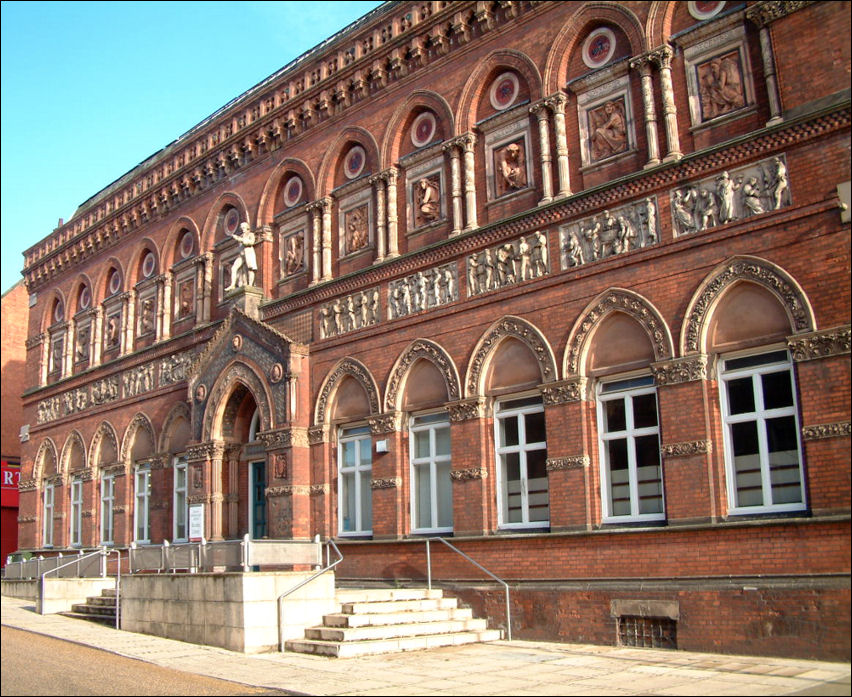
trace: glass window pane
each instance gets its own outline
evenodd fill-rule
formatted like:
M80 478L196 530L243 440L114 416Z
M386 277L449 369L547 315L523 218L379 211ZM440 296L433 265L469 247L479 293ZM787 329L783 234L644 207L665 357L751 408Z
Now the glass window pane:
M450 473L451 469L450 463L444 463L436 467L436 474L437 480L436 485L438 501L438 518L437 525L440 527L452 527L453 520L452 482Z
M500 447L519 445L518 424L516 415L510 417L504 417L500 419Z
M361 525L360 530L364 531L371 530L372 526L372 504L371 497L372 493L371 484L371 471L361 472Z
M522 487L520 477L520 462L518 453L508 453L502 457L503 471L502 475L504 508L504 523L518 523L523 522L523 510Z
M528 517L530 521L549 521L549 496L546 463L547 453L545 449L527 452L527 465Z
M436 456L450 456L450 430L449 425L446 425L435 428L435 441L436 439L435 452Z
M341 481L342 492L340 492L341 510L340 516L341 516L340 526L342 531L347 532L355 531L357 522L356 517L356 500L355 479L353 473L342 474Z
M360 466L370 466L372 458L371 456L372 452L372 438L364 438L359 441L360 453Z
M662 485L658 435L653 435L637 437L635 441L637 472L637 488L639 513L661 513L663 509Z
M431 487L430 466L426 464L424 465L419 465L415 467L415 484L416 488L415 507L415 524L417 528L429 528L433 527L431 517Z
M793 406L793 398L790 374L788 370L761 375L764 404L764 409L773 409Z
M610 514L614 516L631 515L629 475L627 449L627 439L615 439L607 443L607 462L610 487Z
M543 411L524 415L525 421L525 430L526 444L546 442L545 421L545 416Z
M733 415L736 414L751 413L755 411L754 393L752 377L746 377L727 381L727 388L729 407L729 413Z
M608 400L604 403L605 421L605 431L609 433L626 430L626 413L623 399Z
M656 393L650 393L632 397L633 407L633 412L634 428L648 428L657 426L657 416Z
M798 441L795 429L795 419L791 416L767 420L766 425L768 446L772 504L786 503L798 503L803 501L801 488L798 449Z
M356 463L356 450L357 444L352 441L342 443L343 462L343 466L348 467L354 467Z
M733 447L737 506L759 506L764 504L763 498L761 472L757 430L757 424L753 422L731 424L731 438Z
M430 454L430 430L415 432L414 435L414 454L415 458L428 458Z

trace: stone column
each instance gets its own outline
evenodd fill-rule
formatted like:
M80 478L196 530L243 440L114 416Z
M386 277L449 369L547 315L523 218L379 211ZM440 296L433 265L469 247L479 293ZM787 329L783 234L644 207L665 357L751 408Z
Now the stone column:
M314 285L320 282L320 276L322 259L321 256L322 215L321 206L318 202L313 202L307 206L311 219L311 236L312 254L311 277L310 285Z
M42 339L41 344L41 355L39 377L39 382L40 386L46 385L49 372L50 350L50 335L46 333L41 335Z
M553 191L549 132L548 113L544 102L531 106L529 111L537 117L539 129L539 137L541 170L542 190L543 195L538 205L540 205L550 202L553 197Z
M372 176L369 180L375 191L377 205L376 210L376 238L377 247L375 263L379 263L384 260L386 251L386 222L385 199L385 184L383 176L380 174Z
M387 257L392 258L399 255L398 231L397 194L398 171L395 167L391 167L383 173L387 181L387 223L388 245Z
M158 342L170 338L171 314L171 303L173 276L170 272L166 272L157 282L158 292L158 296L157 301L158 305L156 335Z
M647 168L659 164L659 146L658 142L656 114L654 102L652 68L648 54L630 61L630 67L639 71L641 79L641 84L648 155L648 160L645 166Z
M123 321L120 355L125 355L132 352L134 347L135 323L135 306L136 294L135 290L131 289L125 295L122 301L123 307L122 317Z
M464 158L464 186L466 215L467 223L465 227L465 232L478 228L475 180L475 154L476 136L472 133L467 133L461 137L460 141L463 148Z
M90 341L90 365L97 366L101 364L102 356L102 347L103 343L101 339L102 334L103 314L103 308L100 305L91 311L92 318L91 322Z
M783 121L780 98L776 74L775 61L770 32L768 27L764 25L760 27L759 33L765 81L770 112L770 118L766 126L774 125Z
M326 281L332 279L332 270L331 266L332 256L332 232L331 228L332 224L332 198L327 196L321 199L322 213L322 275L321 280Z
M680 150L677 117L671 73L671 60L673 56L673 49L667 45L655 50L652 55L660 70L661 86L668 152L663 161L675 161L681 159L683 155Z
M197 305L196 314L196 323L210 322L210 315L214 259L212 252L206 252L200 259L196 278L197 284L196 301Z
M546 99L545 104L550 108L554 115L554 123L557 159L558 183L558 191L555 197L560 198L571 196L568 151L568 145L565 115L565 107L567 103L567 96L560 92Z
M77 321L73 317L67 324L65 332L65 340L63 348L62 365L62 377L71 376L74 372L74 364L76 348L76 329Z
M444 152L448 153L450 158L451 172L452 227L450 234L451 237L461 233L463 224L462 191L461 179L460 158L458 148L455 142L451 141L443 146Z

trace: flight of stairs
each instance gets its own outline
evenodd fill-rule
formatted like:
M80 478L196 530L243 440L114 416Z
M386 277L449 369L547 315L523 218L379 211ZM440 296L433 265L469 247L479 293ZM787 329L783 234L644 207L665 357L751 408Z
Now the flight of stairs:
M65 616L80 619L84 619L97 622L115 627L116 615L116 589L103 589L100 596L88 597L85 603L72 605L72 611L60 613Z
M472 618L472 610L458 607L456 598L444 598L441 589L375 589L338 589L336 594L341 612L323 616L323 625L306 629L304 639L290 640L285 643L285 650L334 657L350 657L364 655L416 650L445 646L499 640L503 634L501 630L486 628L486 620Z

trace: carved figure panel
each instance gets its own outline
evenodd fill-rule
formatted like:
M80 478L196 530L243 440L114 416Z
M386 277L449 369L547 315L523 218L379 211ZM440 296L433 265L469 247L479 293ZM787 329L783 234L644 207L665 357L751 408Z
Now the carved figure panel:
M108 314L105 324L104 335L104 346L105 350L109 350L117 348L120 342L121 318L121 311Z
M337 299L320 307L319 311L320 338L324 339L333 337L376 324L380 321L379 300L379 290L375 288Z
M305 269L305 234L303 230L283 237L281 246L282 252L282 276L288 276L296 274Z
M423 177L416 182L413 189L413 227L416 228L428 225L442 218L442 193L441 180L439 172L431 175Z
M367 205L362 205L344 213L344 223L345 227L344 238L344 254L348 255L365 248L369 242L369 211Z
M521 237L517 240L499 245L471 255L467 258L467 276L469 297L543 276L549 273L549 257L546 234L539 230L531 235Z
M456 264L447 264L442 266L427 270L390 283L388 287L388 318L394 319L427 309L440 306L458 300L458 285Z
M90 355L91 324L79 325L76 332L75 363L87 363Z
M154 296L147 296L149 297L140 298L138 311L139 313L139 319L137 327L137 336L144 336L153 332L155 327L155 320L156 300Z
M696 65L697 80L702 120L709 120L736 110L744 106L746 102L741 58L738 50L733 50L715 56Z
M193 315L195 310L195 284L194 279L190 277L191 278L183 279L178 282L176 315L179 320Z
M527 171L527 157L525 139L522 137L504 145L493 149L495 180L495 198L526 188L528 184Z
M590 138L589 147L592 161L599 161L628 150L628 138L625 99L623 95L617 98L610 100L599 106L589 109L586 113Z

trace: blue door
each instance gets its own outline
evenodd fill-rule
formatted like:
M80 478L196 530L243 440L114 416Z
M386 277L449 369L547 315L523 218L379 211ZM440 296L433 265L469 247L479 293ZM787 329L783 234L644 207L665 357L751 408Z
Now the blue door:
M250 471L251 479L250 483L251 497L251 519L250 523L251 535L253 539L267 538L267 508L265 492L266 484L266 465L265 461L250 462Z

